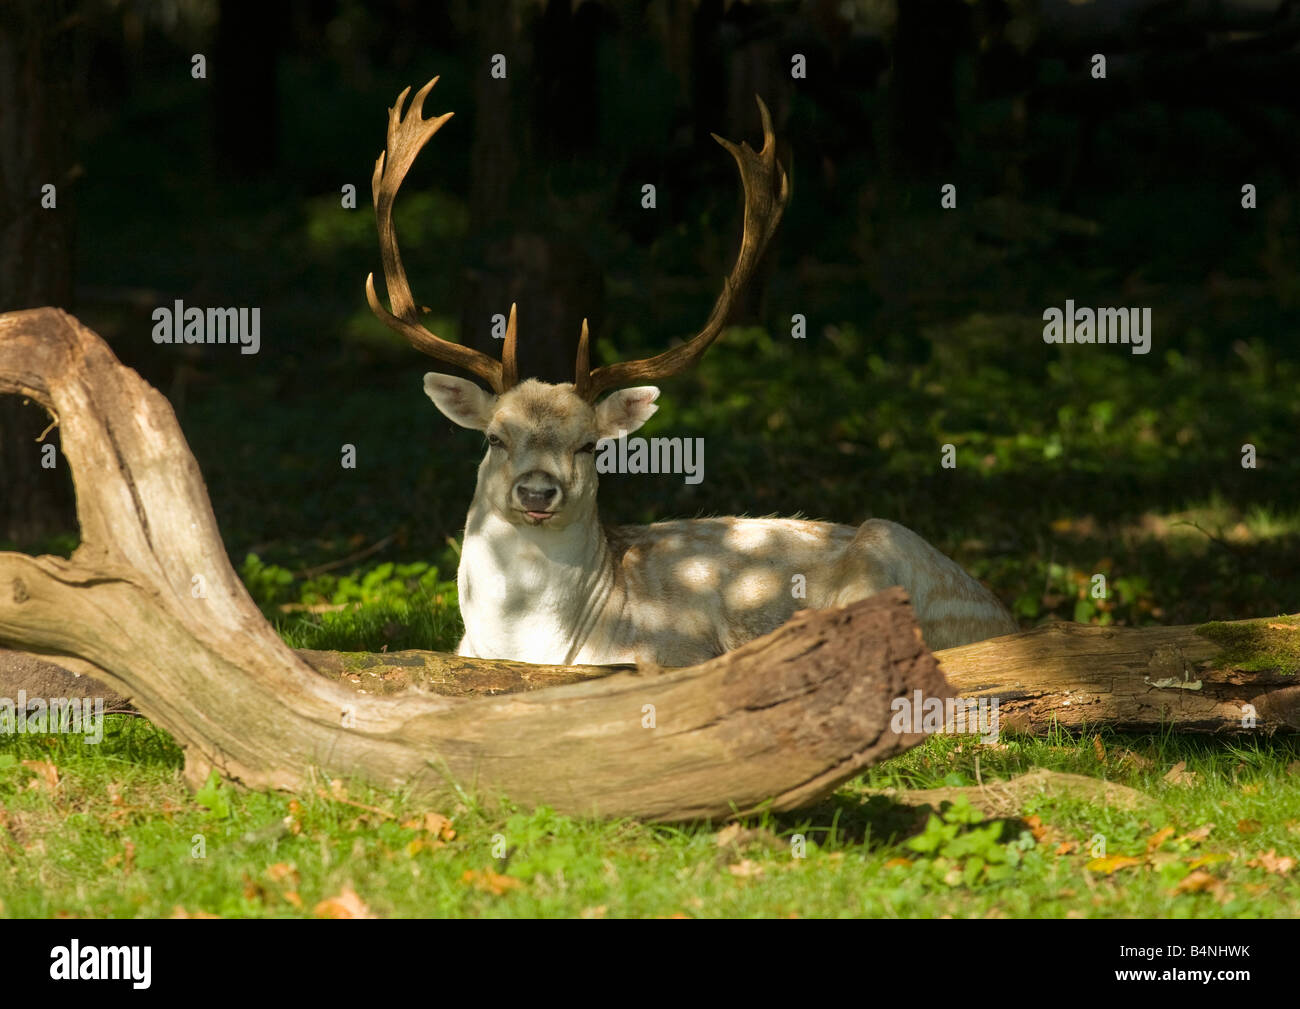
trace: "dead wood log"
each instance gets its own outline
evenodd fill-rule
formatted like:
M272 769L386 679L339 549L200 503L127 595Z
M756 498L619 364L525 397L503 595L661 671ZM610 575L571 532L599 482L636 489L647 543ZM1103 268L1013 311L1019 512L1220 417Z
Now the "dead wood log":
M948 681L963 698L998 698L1000 728L1039 734L1057 727L1072 729L1107 727L1121 731L1150 732L1165 729L1201 733L1268 733L1300 729L1300 620L1299 616L1169 627L1123 628L1060 623L934 653ZM524 690L610 676L615 668L591 666L543 666L482 660L416 650L392 653L298 652L317 671L368 692L394 692L412 685L448 696L474 696Z
M1098 627L1064 622L935 653L949 682L965 697L998 697L1001 727L1039 733L1056 726L1074 729L1107 726L1122 731L1155 731L1166 727L1185 732L1220 733L1295 731L1300 726L1300 615L1200 625L1138 628Z
M998 697L1001 728L1037 733L1057 727L1084 730L1103 726L1124 731L1149 732L1169 728L1184 732L1217 733L1273 732L1300 729L1300 616L1173 627L1107 628L1062 623L934 653L950 683L964 697ZM494 696L604 678L622 671L622 667L534 665L522 662L481 660L432 651L346 652L298 649L296 654L318 672L363 694L392 695L412 688L451 697ZM0 651L0 696L13 698L20 687L31 697L104 697L107 708L125 704L97 682L21 653Z
M461 788L574 813L676 820L717 817L762 806L784 811L811 802L860 770L919 742L921 736L890 731L890 700L916 690L940 699L951 695L899 589L847 607L799 614L780 629L727 655L689 669L618 673L602 679L498 697L458 698L411 690L396 696L367 696L316 673L274 633L229 565L201 476L166 399L120 362L100 338L60 310L41 309L0 316L0 393L25 396L43 405L58 420L63 452L73 474L82 543L70 560L0 552L0 643L103 681L172 734L185 751L187 781L201 782L212 769L252 787L301 788L312 768L422 795L448 795Z

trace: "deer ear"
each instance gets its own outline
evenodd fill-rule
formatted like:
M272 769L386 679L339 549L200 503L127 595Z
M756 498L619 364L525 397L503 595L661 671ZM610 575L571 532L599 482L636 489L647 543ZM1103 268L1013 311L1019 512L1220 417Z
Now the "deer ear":
M599 439L616 438L639 429L659 408L654 403L661 391L653 385L623 389L614 392L597 405L595 412Z
M437 373L427 373L424 377L424 390L442 414L458 425L474 430L485 430L492 418L496 397L473 382L459 377Z

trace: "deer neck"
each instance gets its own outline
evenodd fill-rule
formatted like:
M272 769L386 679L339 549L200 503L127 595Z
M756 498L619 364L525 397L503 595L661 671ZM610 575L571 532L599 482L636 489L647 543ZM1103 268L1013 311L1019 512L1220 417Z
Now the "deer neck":
M477 495L469 510L458 575L460 605L474 654L542 663L573 664L595 631L615 589L615 565L605 533L598 519L594 502L561 530L510 523Z

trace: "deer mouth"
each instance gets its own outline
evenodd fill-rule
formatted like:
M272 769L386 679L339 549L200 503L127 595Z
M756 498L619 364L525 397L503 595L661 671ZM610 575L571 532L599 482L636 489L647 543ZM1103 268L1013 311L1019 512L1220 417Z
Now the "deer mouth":
M523 512L530 524L537 525L543 524L548 520L554 517L556 513L548 511L540 511L524 510Z

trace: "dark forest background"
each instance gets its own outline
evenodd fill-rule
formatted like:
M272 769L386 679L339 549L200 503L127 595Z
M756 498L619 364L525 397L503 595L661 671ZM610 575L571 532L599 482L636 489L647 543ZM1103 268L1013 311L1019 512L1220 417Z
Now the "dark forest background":
M311 575L432 562L449 578L481 443L437 414L419 386L431 364L372 319L363 296L365 274L381 270L368 184L397 92L441 74L425 112L456 111L407 178L396 213L412 289L440 336L488 348L491 316L518 301L524 371L569 381L580 319L590 318L600 361L658 351L702 325L738 245L741 199L733 163L708 134L758 142L755 92L771 106L794 195L758 281L730 330L694 374L664 382L663 407L644 434L705 438L705 481L615 476L602 481L602 515L616 522L722 513L796 513L853 523L874 515L905 522L988 581L1024 621L1184 622L1294 610L1300 584L1300 272L1300 3L1038 0L858 0L800 3L339 0L245 3L234 0L0 0L0 311L52 304L75 313L171 400L206 478L230 555L271 601L293 600ZM76 541L67 470L41 471L36 439L49 420L33 406L0 400L0 541L29 550L71 550ZM154 345L150 312L179 298L188 305L261 307L261 352ZM1069 299L1088 306L1151 306L1153 349L1044 345L1042 312ZM58 210L40 209L40 187L58 185ZM357 445L358 469L339 468L342 444ZM1112 588L1098 601L1086 589L1099 571ZM507 80L489 76L492 54L507 56ZM957 446L957 469L939 467L942 444ZM943 184L957 186L957 209L939 208ZM807 339L791 339L792 315L807 317ZM1258 468L1241 468L1243 444L1257 447ZM641 208L643 184L656 185L657 208ZM341 207L341 186L356 186L357 209ZM195 53L206 55L207 79L190 77ZM1093 53L1107 56L1106 79L1091 76ZM1256 186L1258 207L1242 208L1244 184ZM794 55L806 57L806 79L791 78Z

